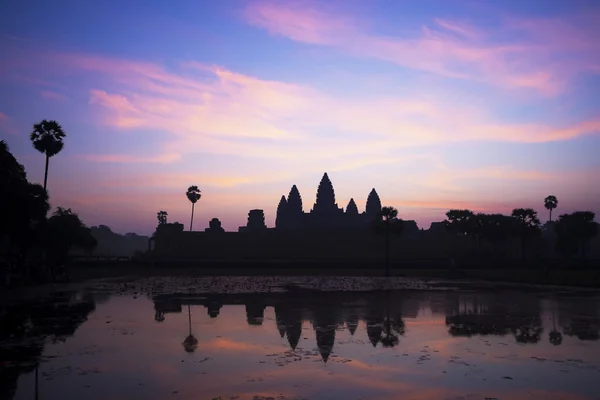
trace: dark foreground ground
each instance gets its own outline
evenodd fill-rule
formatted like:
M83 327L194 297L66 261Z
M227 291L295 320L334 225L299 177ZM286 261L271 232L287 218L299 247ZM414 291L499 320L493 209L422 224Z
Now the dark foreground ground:
M71 280L76 281L103 278L126 277L135 278L157 276L266 276L381 276L385 274L384 268L368 268L364 267L340 268L255 267L251 268L226 266L218 267L178 266L157 266L127 263L115 263L115 264L87 265L75 265L70 269ZM424 278L463 279L532 284L541 284L600 288L600 269L561 269L549 270L546 275L541 269L463 269L451 271L443 268L409 268L405 269L395 268L390 271L392 276Z

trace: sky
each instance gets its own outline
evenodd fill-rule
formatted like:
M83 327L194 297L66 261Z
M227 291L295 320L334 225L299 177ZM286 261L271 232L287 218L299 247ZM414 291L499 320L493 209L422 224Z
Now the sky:
M560 200L555 215L584 209L600 213L600 34L600 3L596 0L419 0L246 1L148 0L79 1L9 0L0 3L0 134L34 182L43 182L44 157L33 149L28 137L34 123L44 119L58 120L67 134L64 150L50 161L48 185L52 206L71 207L89 225L105 224L118 232L152 233L157 223L156 212L167 210L170 222L180 221L188 230L191 206L184 193L189 185L198 185L203 195L195 207L194 230L204 230L211 218L218 217L227 231L246 224L249 209L264 209L267 225L273 227L278 200L297 184L307 212L312 208L320 179L326 171L334 184L337 204L344 208L352 197L362 213L369 191L375 187L384 205L398 207L400 218L413 220L426 229L452 208L468 208L475 211L510 213L514 207L536 208L544 222L548 217L542 199L552 193Z

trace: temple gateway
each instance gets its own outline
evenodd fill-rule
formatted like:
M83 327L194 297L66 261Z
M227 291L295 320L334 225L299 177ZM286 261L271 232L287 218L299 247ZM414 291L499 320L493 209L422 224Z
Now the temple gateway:
M380 199L375 189L372 189L367 198L365 211L360 214L353 198L351 198L345 210L336 204L334 189L328 174L324 173L317 190L316 200L310 212L304 212L301 196L295 184L292 187L287 198L283 195L278 205L275 225L278 230L294 230L314 228L320 229L327 228L357 228L364 227L372 222L379 214L382 208Z

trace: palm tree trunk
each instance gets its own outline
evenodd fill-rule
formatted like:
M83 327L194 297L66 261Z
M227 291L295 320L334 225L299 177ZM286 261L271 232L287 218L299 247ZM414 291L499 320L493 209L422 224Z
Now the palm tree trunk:
M550 209L549 212L549 220L551 223L552 219L552 209Z
M192 231L193 219L194 213L194 209L195 203L192 203L192 210L191 217L190 228L190 232Z
M47 155L46 154L45 172L44 181L44 185L43 187L46 192L47 182L48 173L49 161L49 156Z
M189 334L190 336L192 332L191 331L191 311L189 303L188 305L188 309L189 325Z
M386 254L386 277L390 277L389 252L389 226L389 221L386 221L386 246L385 250Z

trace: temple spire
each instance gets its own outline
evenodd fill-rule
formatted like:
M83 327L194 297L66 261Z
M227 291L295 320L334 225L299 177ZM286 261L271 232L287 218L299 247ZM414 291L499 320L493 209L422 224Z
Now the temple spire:
M334 191L333 186L329 178L327 173L324 173L319 185L317 192L316 201L313 210L316 212L325 212L330 211L337 208L335 201L335 195Z
M277 208L276 219L275 224L276 228L282 228L285 224L287 213L287 208L288 204L286 199L284 195L282 195L282 196L279 203Z
M365 212L367 214L374 217L380 213L382 208L381 202L379 196L374 188L373 188L369 195L368 195Z
M351 198L346 208L346 214L356 216L359 214L358 211L358 209L355 202L353 198Z
M302 199L296 185L293 185L290 191L287 199L288 209L289 213L293 215L297 214L301 214L303 212Z

